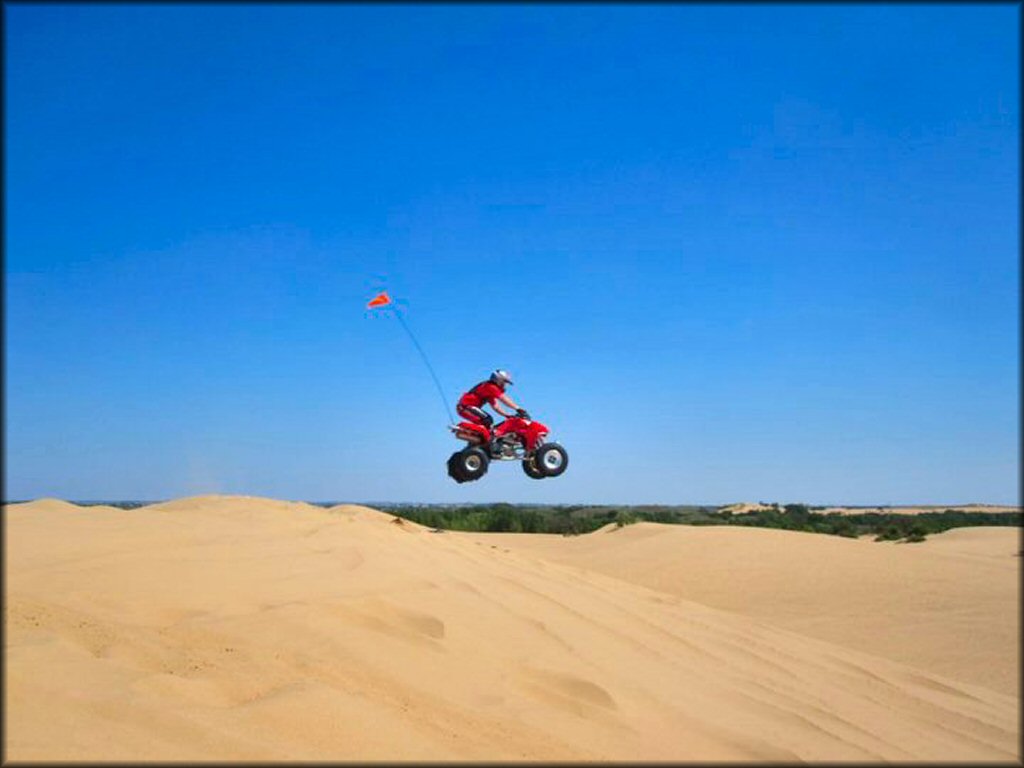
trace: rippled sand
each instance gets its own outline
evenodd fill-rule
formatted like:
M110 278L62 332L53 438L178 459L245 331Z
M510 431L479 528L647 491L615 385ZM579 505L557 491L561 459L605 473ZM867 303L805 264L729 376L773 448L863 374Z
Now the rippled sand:
M1004 533L952 531L918 545L893 545L779 531L640 525L578 537L437 533L365 507L344 505L331 508L249 497L196 497L127 511L44 500L5 507L6 755L9 760L489 760L742 761L1019 760L1016 648L1019 558Z

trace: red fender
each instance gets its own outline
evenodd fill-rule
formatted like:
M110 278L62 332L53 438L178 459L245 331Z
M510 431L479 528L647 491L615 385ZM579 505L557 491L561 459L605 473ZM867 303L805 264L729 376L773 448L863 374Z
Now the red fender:
M519 417L510 417L496 426L494 430L495 436L500 436L511 433L519 436L522 440L527 451L533 451L549 430L545 425L537 421L527 421Z

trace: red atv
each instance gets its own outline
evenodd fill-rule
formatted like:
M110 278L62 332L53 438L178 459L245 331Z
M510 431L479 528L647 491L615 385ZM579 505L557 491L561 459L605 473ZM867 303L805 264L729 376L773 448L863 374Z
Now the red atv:
M537 421L532 420L522 411L520 415L509 417L490 429L482 425L466 421L448 427L456 437L467 442L468 446L452 454L447 463L449 476L459 483L478 480L487 472L490 460L520 460L524 471L533 480L559 476L567 469L568 457L566 450L557 443L544 441L548 434L548 427Z

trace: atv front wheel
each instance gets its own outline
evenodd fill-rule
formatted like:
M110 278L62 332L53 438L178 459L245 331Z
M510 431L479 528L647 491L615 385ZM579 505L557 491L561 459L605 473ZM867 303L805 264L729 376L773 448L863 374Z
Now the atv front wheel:
M560 475L566 470L568 463L568 456L566 450L560 445L556 443L546 443L537 448L534 454L534 462L536 467L546 477L555 477Z
M522 460L522 466L524 471L531 479L543 479L547 477L537 466L534 462L533 457Z
M477 447L468 447L453 454L448 461L448 474L459 483L478 480L488 471L489 460L485 451Z

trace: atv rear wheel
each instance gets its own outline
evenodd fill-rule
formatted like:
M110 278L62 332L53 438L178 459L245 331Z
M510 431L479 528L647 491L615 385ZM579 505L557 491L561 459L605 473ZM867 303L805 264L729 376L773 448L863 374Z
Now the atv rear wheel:
M485 451L477 447L468 447L453 454L448 461L448 474L459 483L479 480L488 470L489 460Z
M545 443L537 448L534 454L534 462L537 469L546 477L555 477L561 475L566 469L568 465L568 456L566 450L560 445L556 443Z
M454 452L449 458L447 462L447 474L458 483L463 483L464 481L459 471L459 467L458 460L460 452Z

